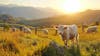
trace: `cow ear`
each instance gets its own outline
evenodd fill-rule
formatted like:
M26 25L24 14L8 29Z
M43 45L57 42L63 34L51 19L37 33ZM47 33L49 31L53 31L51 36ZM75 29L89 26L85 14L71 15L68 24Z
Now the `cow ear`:
M64 27L64 29L67 29L67 27Z

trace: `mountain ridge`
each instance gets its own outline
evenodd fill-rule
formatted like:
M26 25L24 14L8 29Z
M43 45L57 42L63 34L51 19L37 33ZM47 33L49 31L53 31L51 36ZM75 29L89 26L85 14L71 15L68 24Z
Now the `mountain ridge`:
M32 7L20 6L14 5L16 6L12 5L14 6L8 5L0 5L0 14L7 14L17 17L24 17L30 19L38 19L50 17L57 15L61 14L57 11L51 8L46 8Z
M93 23L97 21L100 22L100 10L86 10L86 11L75 14L71 15L64 15L52 17L42 19L36 20L31 21L33 20L29 21L32 22L34 22L33 25L35 24L40 25L46 25L59 24L81 24L85 23L89 24Z

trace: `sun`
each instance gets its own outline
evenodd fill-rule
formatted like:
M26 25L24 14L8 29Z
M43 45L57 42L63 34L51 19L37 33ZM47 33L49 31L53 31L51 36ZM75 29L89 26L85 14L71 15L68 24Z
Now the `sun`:
M62 5L60 5L61 10L66 13L75 13L80 11L81 9L81 5L79 1L80 0L68 0L64 1Z

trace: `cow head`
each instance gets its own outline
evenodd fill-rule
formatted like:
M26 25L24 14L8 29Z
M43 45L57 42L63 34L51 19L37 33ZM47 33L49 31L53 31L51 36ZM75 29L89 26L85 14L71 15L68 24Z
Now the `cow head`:
M58 25L57 28L59 34L63 34L64 30L68 29L67 28L67 26L63 25Z

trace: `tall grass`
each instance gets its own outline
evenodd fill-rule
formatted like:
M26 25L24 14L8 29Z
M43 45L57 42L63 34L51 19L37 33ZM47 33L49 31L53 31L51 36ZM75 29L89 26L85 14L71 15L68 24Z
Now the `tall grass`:
M27 34L19 31L15 32L8 31L6 32L0 31L0 56L100 56L100 52L99 54L100 50L100 26L98 32L99 33L93 33L89 34L85 33L82 32L80 28L79 30L80 38L79 37L80 43L79 41L79 46L75 47L77 46L71 46L71 44L70 40L68 43L70 46L69 48L65 48L64 45L64 44L59 35L55 35L55 30L53 29L49 29L48 27L49 31L49 34L47 35L44 34L40 31L39 30L37 35L34 34L34 29L32 34ZM60 53L60 51L51 45L52 46L48 45L53 41L60 46L58 47L62 49L61 50L63 49L63 53Z

